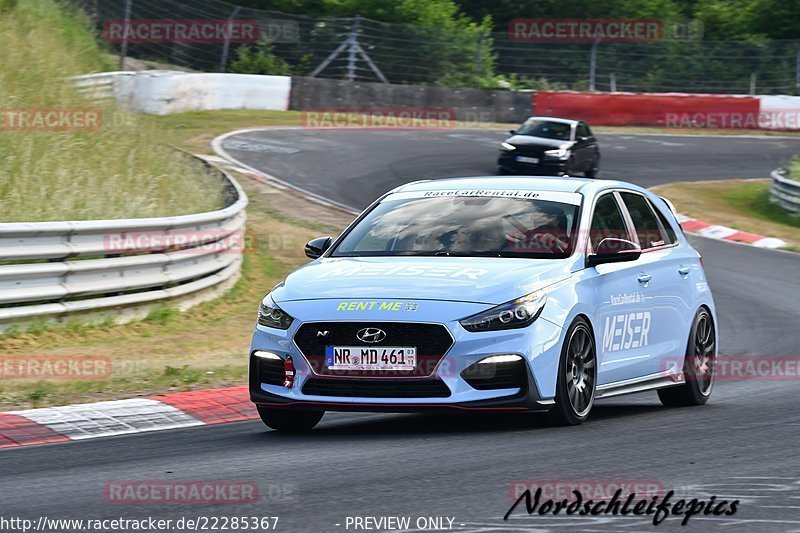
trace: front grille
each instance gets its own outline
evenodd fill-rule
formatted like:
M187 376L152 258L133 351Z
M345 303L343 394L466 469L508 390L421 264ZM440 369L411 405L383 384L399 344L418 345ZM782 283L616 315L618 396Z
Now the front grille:
M473 389L481 390L516 388L523 388L526 384L526 364L521 360L502 363L474 363L461 372L461 376Z
M545 150L550 148L548 148L537 146L517 145L517 148L514 152L515 155L519 155L537 157L542 158Z
M255 358L258 378L259 382L274 385L283 385L285 377L285 369L283 360Z
M310 378L303 387L302 392L308 395L347 397L392 398L442 398L451 396L450 389L439 379L373 379L361 378L357 379L329 378Z
M295 334L294 340L299 349L306 358L316 374L331 376L374 376L374 373L367 371L338 371L330 370L325 367L325 346L360 346L378 348L383 346L416 347L417 357L416 369L405 371L382 372L389 378L397 376L430 376L438 364L453 344L453 338L445 327L440 324L410 323L404 322L317 322L303 324ZM386 333L385 339L377 343L364 343L356 337L357 332L365 328L379 328Z

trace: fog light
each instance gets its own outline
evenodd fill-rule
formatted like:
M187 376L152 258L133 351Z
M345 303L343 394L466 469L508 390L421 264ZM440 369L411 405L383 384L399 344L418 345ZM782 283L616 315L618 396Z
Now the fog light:
M521 360L522 358L521 356L513 354L509 354L505 355L499 355L491 356L479 361L479 364L495 364L502 363L515 362Z
M288 388L292 388L293 383L295 374L295 370L291 356L287 356L284 362L285 379L283 385Z
M272 352L268 351L259 351L261 350L253 352L253 355L257 358L273 360L281 360L282 358L276 354Z

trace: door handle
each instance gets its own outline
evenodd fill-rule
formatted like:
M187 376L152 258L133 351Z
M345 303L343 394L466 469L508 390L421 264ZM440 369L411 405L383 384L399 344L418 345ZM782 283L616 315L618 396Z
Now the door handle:
M691 271L691 268L689 267L680 267L677 272L683 276L688 276Z
M646 284L650 282L652 278L652 275L646 274L640 274L637 279L639 283Z

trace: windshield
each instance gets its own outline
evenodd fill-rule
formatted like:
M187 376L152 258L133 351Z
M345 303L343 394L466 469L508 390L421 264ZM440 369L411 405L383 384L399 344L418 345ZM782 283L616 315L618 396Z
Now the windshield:
M389 199L381 203L365 216L345 237L332 253L331 257L385 256L438 256L564 258L572 253L578 206L546 200L474 196L450 197Z
M533 136L551 139L562 140L571 140L571 125L566 123L549 121L534 119L528 119L516 132L516 134Z

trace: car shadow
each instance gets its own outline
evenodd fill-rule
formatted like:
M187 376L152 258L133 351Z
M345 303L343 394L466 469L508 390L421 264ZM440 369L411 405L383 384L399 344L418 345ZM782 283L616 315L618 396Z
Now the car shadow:
M510 432L566 429L551 426L545 413L518 414L498 413L475 413L429 414L366 414L363 418L349 413L347 418L340 419L334 414L327 414L318 427L311 431L300 433L287 433L267 430L260 435L264 438L294 439L300 437L305 438L313 434L314 438L363 436L384 437L419 435L479 434ZM653 414L667 409L659 405L623 404L603 405L599 404L594 407L590 419L580 429L591 430L593 422L614 420L646 414Z

